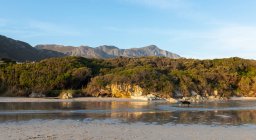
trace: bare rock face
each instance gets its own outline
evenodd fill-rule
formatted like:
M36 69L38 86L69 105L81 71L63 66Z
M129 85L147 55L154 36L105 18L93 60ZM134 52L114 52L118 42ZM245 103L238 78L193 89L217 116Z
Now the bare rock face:
M62 53L66 55L73 56L79 56L87 58L114 58L122 56L123 57L135 57L152 56L167 57L177 59L175 58L180 58L180 56L176 54L163 50L159 49L157 46L153 45L148 46L140 48L122 49L120 49L114 46L109 46L105 45L94 48L88 46L84 46L76 47L71 46L51 45L37 45L36 48L38 49L45 50L49 50L58 52Z
M142 96L143 92L143 89L137 85L123 84L111 84L113 85L108 85L107 88L111 92L113 97L122 98L130 98L132 96Z
M111 92L112 97L123 98L130 98L138 100L148 101L155 100L163 100L163 99L156 96L157 93L153 93L145 95L144 94L144 89L137 85L125 84L111 84L113 85L109 85L105 88L107 89L110 94Z
M72 93L68 91L62 91L59 96L60 99L72 99L73 97Z

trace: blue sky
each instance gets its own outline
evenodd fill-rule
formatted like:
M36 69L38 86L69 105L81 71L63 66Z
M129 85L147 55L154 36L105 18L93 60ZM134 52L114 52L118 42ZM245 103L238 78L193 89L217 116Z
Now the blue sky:
M256 59L256 0L0 0L0 34L16 39L26 41L32 45L41 44L55 44L72 45L76 46L85 45L96 47L100 45L114 45L120 48L124 48L141 47L154 44L161 48L178 54L184 57L201 59L231 57L237 56L239 57Z

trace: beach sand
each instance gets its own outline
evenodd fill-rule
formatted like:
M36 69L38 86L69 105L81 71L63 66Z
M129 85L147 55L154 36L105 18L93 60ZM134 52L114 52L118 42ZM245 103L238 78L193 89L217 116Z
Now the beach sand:
M18 139L25 140L31 139L44 140L116 140L182 140L247 140L256 140L256 128L252 126L251 127L239 126L241 127L231 126L218 126L196 125L170 125L172 124L164 125L158 125L138 123L129 124L119 123L111 121L86 121L64 120L30 120L32 121L20 122L12 122L0 123L0 138L4 140L14 140Z

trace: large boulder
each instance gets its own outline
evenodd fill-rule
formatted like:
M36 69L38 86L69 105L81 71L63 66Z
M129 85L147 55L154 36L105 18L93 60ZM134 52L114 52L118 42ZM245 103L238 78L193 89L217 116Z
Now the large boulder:
M113 85L108 85L107 88L111 93L113 97L122 98L131 98L129 97L133 96L137 97L142 96L143 92L143 90L140 86L136 85L126 84L111 84Z
M199 94L198 93L194 91L191 91L191 96L195 96Z
M218 90L214 90L213 94L215 97L218 96Z
M31 98L44 98L45 96L45 95L41 93L37 93L33 92L28 96Z
M73 98L73 94L69 91L62 91L59 96L60 99L72 99Z

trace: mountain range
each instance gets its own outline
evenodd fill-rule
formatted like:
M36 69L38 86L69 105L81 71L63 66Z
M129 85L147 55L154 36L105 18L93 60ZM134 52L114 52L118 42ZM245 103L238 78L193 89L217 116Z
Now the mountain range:
M181 57L180 56L176 54L163 50L159 49L157 46L153 45L148 46L140 48L122 49L120 49L114 46L111 46L105 45L94 48L87 46L74 47L74 46L52 45L37 45L34 47L27 43L22 41L16 40L0 35L0 58L8 58L17 61L35 61L53 57L74 56L79 56L87 58L103 58L101 59L110 58L114 58L122 56L123 57L134 57L151 56L155 56L172 58L176 59Z
M157 46L153 45L148 46L146 47L138 48L124 49L120 49L114 46L109 46L105 45L94 48L88 46L84 46L76 47L71 46L51 45L37 45L35 48L42 50L49 50L63 53L63 54L71 56L79 56L87 58L114 58L122 56L123 57L133 57L152 56L160 56L172 58L180 58L180 56L176 54L163 50L159 49Z

